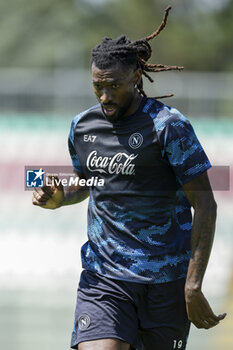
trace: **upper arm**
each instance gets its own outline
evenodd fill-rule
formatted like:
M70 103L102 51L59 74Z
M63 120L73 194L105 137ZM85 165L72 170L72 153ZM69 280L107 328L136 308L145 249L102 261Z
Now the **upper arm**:
M186 183L190 182L194 179L198 177L208 169L212 166L211 165L190 123L181 113L174 109L171 110L160 117L155 119L155 124L158 136L162 151L162 156L167 159L172 168L177 180L181 186Z
M70 156L72 161L73 168L76 174L77 173L79 175L83 174L83 172L81 164L79 158L75 149L73 141L69 135L68 142L68 144Z
M73 171L75 175L76 175L81 179L85 179L85 174L84 176L83 172L81 172L77 171L74 167L73 170Z
M76 184L75 180L72 184L70 183L69 187L65 189L64 193L65 193L66 200L66 204L65 205L77 203L82 201L89 197L89 187L85 186L81 186L78 182ZM75 169L73 169L74 174L80 179L85 179L85 178L84 174L77 172L77 170Z
M207 171L196 177L182 186L185 193L190 203L194 208L195 209L199 207L216 207L216 205L211 187L208 176Z
M68 138L68 147L74 171L79 175L84 173L83 170L77 151L75 147L75 132L77 124L81 116L79 115L77 115L72 121L70 130ZM84 176L79 176L80 178Z

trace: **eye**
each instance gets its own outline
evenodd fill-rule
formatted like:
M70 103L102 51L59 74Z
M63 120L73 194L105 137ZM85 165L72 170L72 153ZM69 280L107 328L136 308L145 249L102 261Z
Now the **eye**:
M114 89L115 89L119 88L119 84L113 84L110 86Z
M93 85L94 89L99 90L101 89L101 85L100 84L96 84L94 83Z
M100 91L102 89L102 85L100 83L94 82L93 83L93 88L98 91Z

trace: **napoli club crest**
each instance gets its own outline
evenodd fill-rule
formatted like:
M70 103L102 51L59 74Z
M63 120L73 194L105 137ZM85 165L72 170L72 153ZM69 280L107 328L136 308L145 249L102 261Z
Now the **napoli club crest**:
M79 317L78 322L78 326L80 330L80 331L85 330L89 327L90 323L90 318L87 314L83 314Z
M135 133L131 135L128 142L130 147L133 149L137 149L138 148L142 145L143 141L143 136L139 133Z

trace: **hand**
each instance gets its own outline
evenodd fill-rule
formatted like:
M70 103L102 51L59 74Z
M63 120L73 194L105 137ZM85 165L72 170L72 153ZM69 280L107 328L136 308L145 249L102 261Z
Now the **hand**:
M46 186L39 188L35 188L34 192L33 193L32 201L33 205L36 205L46 209L54 209L58 208L63 205L62 204L64 199L64 192L63 187L61 184L57 185L55 181L55 184L52 186ZM56 177L52 177L56 179L58 178Z
M185 291L186 307L189 320L198 328L203 328L207 329L211 328L215 326L222 320L226 317L226 313L218 315L219 316L215 315L210 306L207 300L200 289L196 290L195 289L191 289L186 286Z

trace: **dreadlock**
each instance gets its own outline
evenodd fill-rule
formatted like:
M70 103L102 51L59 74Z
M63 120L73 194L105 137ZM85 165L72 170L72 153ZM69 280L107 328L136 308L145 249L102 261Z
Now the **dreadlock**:
M94 62L98 68L102 69L106 69L120 62L125 66L133 67L142 69L142 73L150 82L154 82L154 81L147 72L157 72L173 70L182 70L184 67L159 64L150 64L146 62L151 58L152 50L149 41L155 38L164 29L166 25L169 12L171 10L171 6L168 6L165 10L164 16L162 21L160 25L157 30L150 35L142 39L132 42L126 37L122 35L115 39L105 37L100 44L93 48L92 53L92 63ZM137 86L138 89L141 94L146 97L146 94L143 88L143 80L141 79ZM157 97L155 98L161 98L173 96L173 94Z

